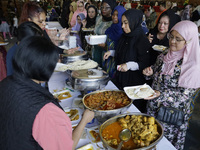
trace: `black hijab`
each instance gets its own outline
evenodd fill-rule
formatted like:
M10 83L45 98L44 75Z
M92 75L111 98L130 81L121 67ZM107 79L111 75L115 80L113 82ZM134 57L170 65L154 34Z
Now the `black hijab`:
M112 12L113 10L117 5L116 0L103 0L102 2L102 6L104 2L108 4L111 8ZM112 16L108 17L106 17L102 15L103 19L106 21L111 21L112 20Z
M126 11L125 11L123 15L121 16L125 16L127 19L129 23L129 27L131 31L130 33L126 33L124 32L120 39L118 44L116 50L115 56L117 63L121 64L128 61L133 60L135 60L136 62L137 56L136 51L134 51L134 46L137 40L143 33L142 26L141 26L143 14L141 10L135 9L130 9ZM128 44L128 45L124 45L128 42L126 41L130 41ZM125 46L126 46L126 50L125 51ZM123 57L123 61L122 59Z
M149 42L147 38L142 29L141 23L142 23L143 12L140 10L134 9L130 9L125 12L124 13L122 17L124 16L127 18L131 32L129 33L123 33L117 45L115 55L115 59L116 65L120 65L131 61L137 62L139 67L139 70L133 70L135 71L128 70L127 72L123 72L117 71L116 74L115 82L119 89L123 89L123 87L128 86L140 85L145 83L145 81L144 77L142 73L142 70L148 66L149 66L149 55L148 51L149 47Z
M123 15L126 17L129 23L129 27L131 31L130 33L125 33L124 31L124 35L127 36L132 36L136 33L134 32L139 32L137 31L143 28L141 26L143 15L142 11L137 9L130 9L126 11L125 11Z
M160 20L163 16L168 16L169 18L169 26L168 33L174 25L180 21L181 21L181 20L180 16L176 15L172 9L168 9L168 10L162 13L158 20L158 22L154 28L153 27L153 32L158 33L158 24Z
M97 14L97 9L94 5L90 5L87 10L87 15L86 22L87 20L86 28L91 28L89 27L95 26ZM96 14L94 18L89 18L88 12L89 8L94 8Z
M108 4L111 8L113 10L117 5L116 0L103 0L102 3L103 5L104 2Z

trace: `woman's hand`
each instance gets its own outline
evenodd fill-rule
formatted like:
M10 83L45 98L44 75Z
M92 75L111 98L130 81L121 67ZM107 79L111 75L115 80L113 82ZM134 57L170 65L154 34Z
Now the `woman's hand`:
M147 38L148 38L150 43L152 43L153 39L153 34L152 36L150 32L148 36Z
M87 123L91 122L94 117L94 112L87 109L86 109L83 114L82 120L87 124Z
M117 70L123 72L127 72L128 71L127 64L125 62L124 64L118 65Z
M143 72L144 75L149 76L153 75L153 69L150 67L148 67L144 69Z
M64 50L63 53L68 54L73 54L77 51L79 51L77 50L81 47L74 47L76 48L67 49L69 50Z
M97 45L104 48L106 45L105 43L100 43L102 44L99 44Z
M104 60L108 59L108 58L111 54L111 52L109 51L105 53L103 59Z
M70 29L65 29L67 28L60 30L59 32L61 33L59 39L60 40L66 40L66 35L67 37L70 33Z
M85 28L87 23L86 19L85 18L82 22L83 28Z

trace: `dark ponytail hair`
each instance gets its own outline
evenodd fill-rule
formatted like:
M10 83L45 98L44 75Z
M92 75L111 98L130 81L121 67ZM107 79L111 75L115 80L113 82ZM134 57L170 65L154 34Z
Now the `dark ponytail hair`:
M13 59L13 66L14 74L25 77L30 79L34 79L40 81L48 81L52 74L59 58L59 54L58 53L55 45L50 41L46 40L46 38L45 37L37 36L32 36L26 38L21 41L17 49Z
M37 3L33 2L29 1L31 2L26 2L23 6L21 16L19 22L20 25L22 23L28 21L28 18L33 19L33 17L39 16L41 13L45 13L45 12Z

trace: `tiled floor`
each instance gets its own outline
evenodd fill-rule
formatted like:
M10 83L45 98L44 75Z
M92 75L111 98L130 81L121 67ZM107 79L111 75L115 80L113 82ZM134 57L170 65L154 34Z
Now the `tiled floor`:
M199 95L197 102L196 102L192 118L190 121L190 126L187 132L186 140L185 142L185 146L184 150L200 150L200 97ZM10 40L9 39L9 43L6 47L7 51L10 47L12 47L15 42L17 41L15 37L14 39Z

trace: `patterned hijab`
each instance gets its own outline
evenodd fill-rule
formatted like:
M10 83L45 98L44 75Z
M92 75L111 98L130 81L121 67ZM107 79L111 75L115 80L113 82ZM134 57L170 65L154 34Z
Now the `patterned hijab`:
M198 35L198 30L196 24L190 21L185 21L187 20L177 23L171 30L171 31L176 30L186 41L186 45L183 50L182 50L175 52L171 52L170 49L166 56L165 55L164 59L165 63L171 63L175 64L172 66L174 69L176 63L170 62L165 61L166 60L170 60L170 58L177 62L177 59L178 58L182 58L183 58L183 61L181 67L181 71L179 79L179 83L178 81L180 87L189 88L200 88L200 82L199 78L200 70L200 51ZM173 59L175 58L174 54L177 58Z

